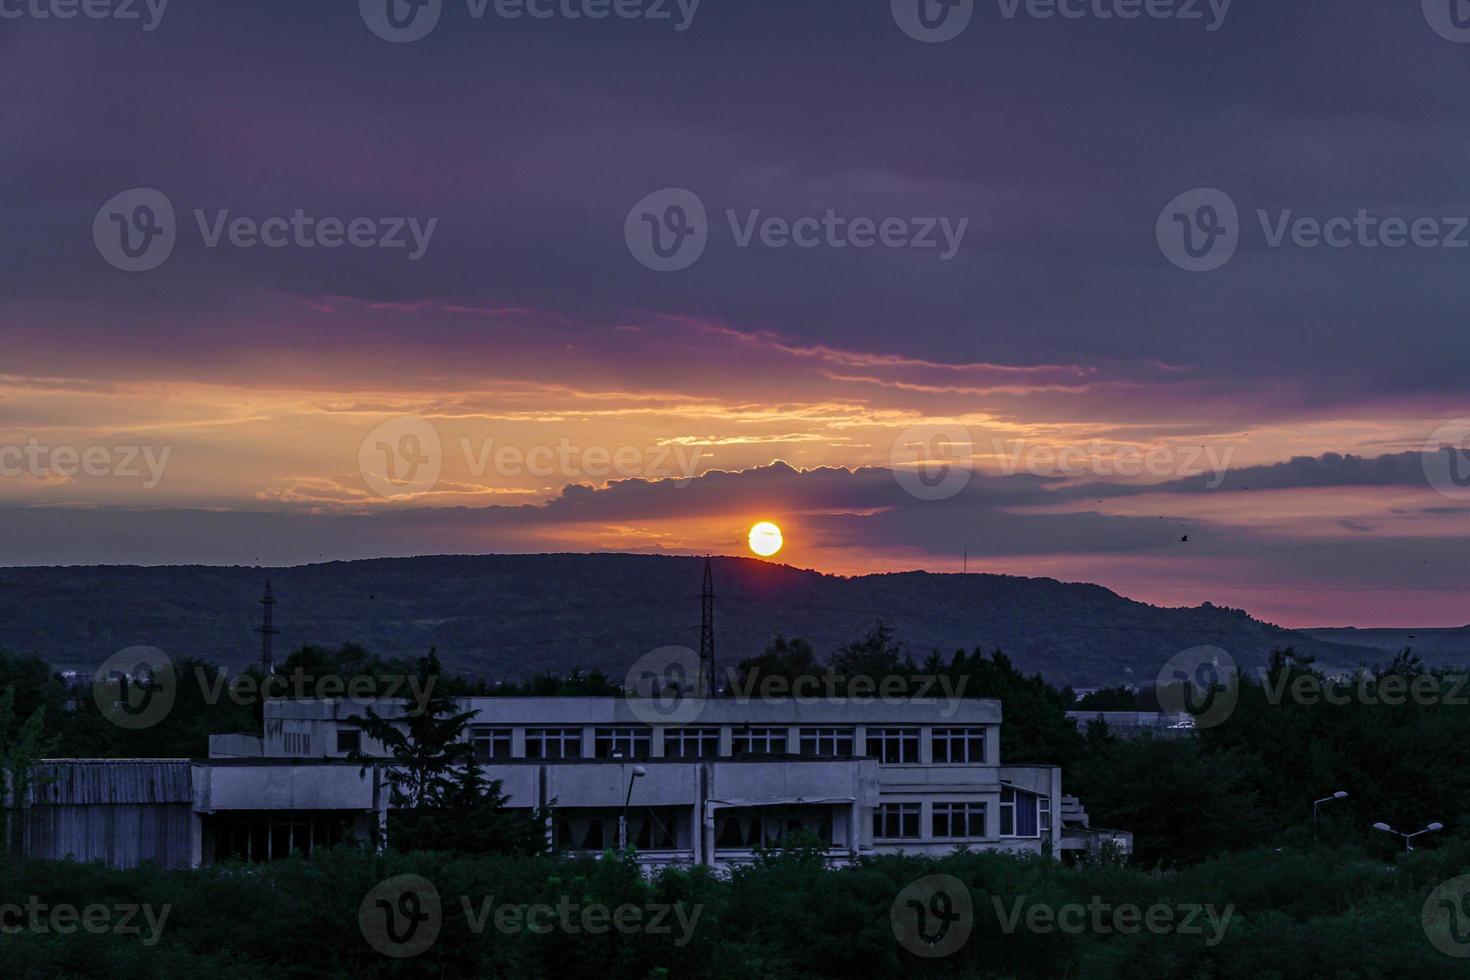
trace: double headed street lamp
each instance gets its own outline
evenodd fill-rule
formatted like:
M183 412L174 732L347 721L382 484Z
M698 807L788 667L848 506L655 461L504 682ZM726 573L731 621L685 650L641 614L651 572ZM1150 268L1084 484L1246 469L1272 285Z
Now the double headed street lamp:
M1436 822L1430 823L1425 829L1412 833L1405 833L1395 830L1385 823L1381 822L1373 824L1374 829L1389 833L1398 835L1404 838L1406 851L1412 851L1412 839L1421 835L1442 830L1443 824Z
M625 798L625 802L619 820L619 851L627 851L627 815L634 783L639 778L647 775L647 769L642 765L637 765L632 769Z

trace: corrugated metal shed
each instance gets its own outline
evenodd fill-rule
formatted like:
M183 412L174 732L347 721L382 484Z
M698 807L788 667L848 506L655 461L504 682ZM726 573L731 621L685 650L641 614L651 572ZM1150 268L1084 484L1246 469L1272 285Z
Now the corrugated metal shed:
M196 820L193 813L190 765L188 760L66 760L45 762L35 768L39 784L32 791L33 804L26 812L24 850L28 856L56 860L101 861L118 868L135 867L147 860L172 868L192 863Z
M193 802L189 760L48 760L36 766L32 801L37 804L64 805L105 804L160 804Z

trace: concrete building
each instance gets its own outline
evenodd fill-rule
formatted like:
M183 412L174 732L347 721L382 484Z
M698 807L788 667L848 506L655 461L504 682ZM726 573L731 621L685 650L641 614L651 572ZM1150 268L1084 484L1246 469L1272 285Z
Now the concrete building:
M553 815L547 838L558 850L599 852L626 840L649 866L698 863L729 868L799 828L825 841L834 862L882 852L939 855L961 846L1058 855L1111 844L1125 851L1132 847L1129 834L1091 830L1078 800L1064 796L1057 767L1006 763L1000 759L1001 704L991 699L862 703L837 699L768 701L727 698L682 703L677 719L662 720L654 702L612 698L467 698L460 709L476 712L469 735L486 778L500 781L512 807L547 807ZM193 866L230 859L267 860L347 839L381 841L388 813L387 752L350 721L370 707L384 717L402 716L403 703L342 700L267 701L263 733L212 736L208 760L51 761L27 817L27 851L38 856L98 859L124 867L148 859ZM374 762L352 761L359 751Z

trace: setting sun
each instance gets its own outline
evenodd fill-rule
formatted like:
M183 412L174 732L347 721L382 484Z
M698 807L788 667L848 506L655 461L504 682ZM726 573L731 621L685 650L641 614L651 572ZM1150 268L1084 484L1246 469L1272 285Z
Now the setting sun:
M751 528L749 534L749 547L756 554L763 557L768 557L777 553L783 547L783 537L780 528L775 524L768 522L759 522Z

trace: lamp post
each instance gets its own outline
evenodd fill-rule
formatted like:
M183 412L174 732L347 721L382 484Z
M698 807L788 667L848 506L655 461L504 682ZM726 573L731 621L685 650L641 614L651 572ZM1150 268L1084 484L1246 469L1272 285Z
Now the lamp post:
M1344 791L1339 791L1330 796L1313 802L1313 817L1314 825L1318 817L1318 810L1321 804L1346 798L1350 795Z
M1412 851L1412 838L1443 829L1443 824L1438 822L1430 823L1425 829L1412 833L1404 833L1395 830L1385 823L1381 822L1373 824L1374 829L1389 833L1396 834L1404 838L1406 851Z
M647 769L641 765L637 765L632 770L629 780L625 801L619 820L619 849L624 852L627 848L627 814L634 782L647 774Z

